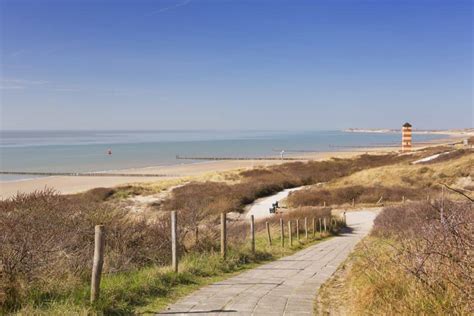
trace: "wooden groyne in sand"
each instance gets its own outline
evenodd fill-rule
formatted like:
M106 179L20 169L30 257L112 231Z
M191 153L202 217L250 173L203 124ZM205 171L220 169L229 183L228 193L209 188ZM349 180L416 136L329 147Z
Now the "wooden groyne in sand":
M282 157L199 157L181 156L177 155L175 159L182 160L274 160L278 161L280 160L287 161L308 160L310 159L306 158L286 157L280 158Z
M0 175L25 175L48 176L79 176L102 177L174 177L177 175L159 174L143 174L125 173L121 173L87 172L39 172L7 171L0 171Z

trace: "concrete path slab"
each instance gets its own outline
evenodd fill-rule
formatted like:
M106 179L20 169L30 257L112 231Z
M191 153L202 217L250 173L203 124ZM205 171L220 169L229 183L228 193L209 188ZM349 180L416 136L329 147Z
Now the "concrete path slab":
M257 200L246 208L245 218L249 219L253 214L255 219L260 219L271 216L273 215L268 211L277 200L279 202L284 199L292 192L299 190L304 186L300 187L288 189L283 190L274 195L267 197L262 198Z
M313 310L313 301L320 286L335 272L337 268L346 258L360 239L364 237L371 229L376 213L372 211L347 212L347 222L352 231L348 231L336 237L307 248L292 255L261 266L220 282L207 286L184 298L169 307L169 309L158 315L263 315L311 315Z

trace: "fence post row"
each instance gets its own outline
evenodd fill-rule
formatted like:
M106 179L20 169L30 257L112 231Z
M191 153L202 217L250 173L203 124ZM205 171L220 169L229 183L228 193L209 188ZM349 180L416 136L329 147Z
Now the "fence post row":
M270 231L270 226L267 220L266 223L266 228L267 232L268 242L270 246L272 245L272 241Z
M172 211L171 214L171 231L172 251L172 267L174 272L178 272L178 261L177 240L177 215L176 211Z
M226 236L226 214L227 213L223 212L221 214L220 220L221 218L221 241L220 245L221 257L225 259L226 257L226 241L227 243Z
M251 239L251 249L252 253L255 253L255 230L254 215L251 215L250 221Z
M284 225L283 220L284 219L280 218L280 222L281 238L281 247L284 247Z
M95 242L93 262L91 281L91 294L90 298L92 304L99 298L101 276L103 265L105 242L105 229L103 225L95 225Z

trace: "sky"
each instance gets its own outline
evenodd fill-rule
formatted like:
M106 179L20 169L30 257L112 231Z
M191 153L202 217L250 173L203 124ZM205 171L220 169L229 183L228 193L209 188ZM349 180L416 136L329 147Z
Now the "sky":
M474 125L473 103L472 2L457 0L366 1L348 0L287 1L165 0L109 0L0 0L0 75L1 129L202 129L313 130L355 127L368 128L397 128L407 121L420 129L468 128Z

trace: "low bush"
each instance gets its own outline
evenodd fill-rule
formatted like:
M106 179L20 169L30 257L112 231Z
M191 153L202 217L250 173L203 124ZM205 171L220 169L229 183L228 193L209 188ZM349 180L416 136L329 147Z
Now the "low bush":
M160 264L169 261L169 239L170 231L168 221L160 221L130 220L125 212L113 209L102 203L89 199L84 194L79 197L62 196L51 190L47 190L30 194L20 194L13 198L0 202L0 264L2 268L1 283L5 297L3 308L12 309L20 306L25 299L42 300L46 297L60 296L70 288L88 279L91 265L94 241L94 225L101 224L106 226L107 237L106 258L104 265L104 273L127 270L153 263ZM43 293L38 295L33 293Z
M355 314L409 314L466 315L474 312L474 289L472 285L474 281L474 258L472 254L474 250L474 213L470 202L455 202L446 200L430 204L426 202L410 203L403 206L385 208L375 221L372 237L356 251L356 257L350 272L351 305Z
M244 206L259 198L273 194L285 189L305 185L329 181L369 167L375 167L407 160L407 157L393 154L385 155L362 155L354 159L334 159L325 161L292 162L261 169L254 169L240 172L242 179L241 183L231 184L216 182L193 182L174 189L170 198L164 201L163 206L164 210L183 210L198 218L202 218L212 214L216 215L221 212L243 211ZM294 204L295 206L314 205L319 204Z
M425 199L429 194L433 195L437 192L434 188L422 190L415 190L410 188L398 187L387 187L381 186L369 187L353 185L355 186L346 186L329 189L313 187L296 191L291 193L288 198L288 204L294 207L303 206L320 206L325 203L328 205L339 205L349 203L353 200L357 203L363 203L372 204L376 203L382 198L381 202L400 202L403 198L412 200Z

